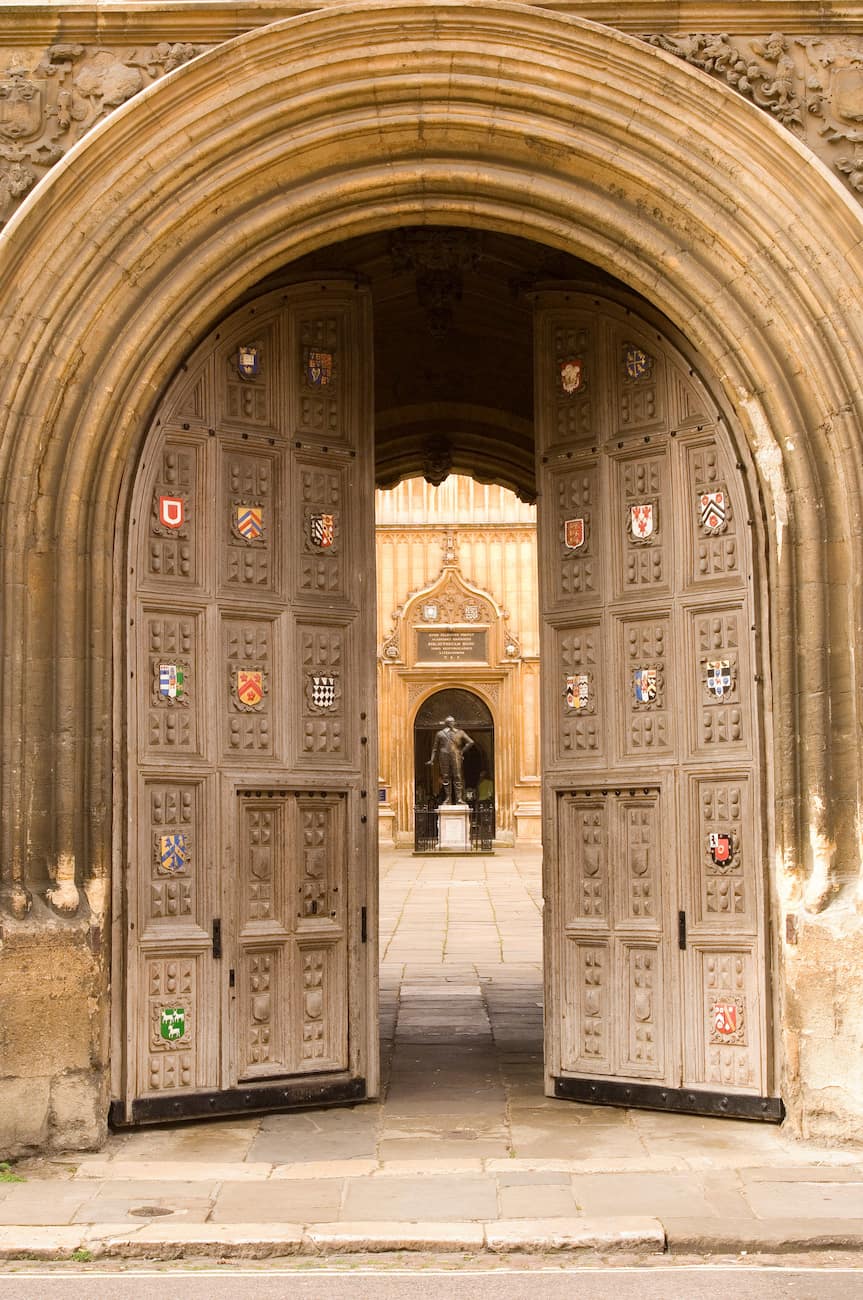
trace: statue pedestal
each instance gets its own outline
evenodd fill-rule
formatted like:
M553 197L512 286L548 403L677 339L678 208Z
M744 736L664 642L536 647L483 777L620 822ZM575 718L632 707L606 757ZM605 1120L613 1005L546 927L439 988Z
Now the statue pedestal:
M438 810L439 820L439 846L442 851L459 852L468 852L470 848L470 810L467 804L441 804Z

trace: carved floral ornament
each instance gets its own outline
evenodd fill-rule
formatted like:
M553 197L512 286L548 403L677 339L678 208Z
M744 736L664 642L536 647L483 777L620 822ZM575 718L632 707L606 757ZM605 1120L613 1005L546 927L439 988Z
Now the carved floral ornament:
M0 51L0 226L40 179L93 125L158 78L204 51L202 46L168 42L121 51L75 44L56 44L43 51L22 49Z
M721 80L762 109L803 140L819 156L844 177L855 192L863 195L863 40L852 36L798 36L789 38L776 31L763 39L719 33L680 35L651 34L642 39Z

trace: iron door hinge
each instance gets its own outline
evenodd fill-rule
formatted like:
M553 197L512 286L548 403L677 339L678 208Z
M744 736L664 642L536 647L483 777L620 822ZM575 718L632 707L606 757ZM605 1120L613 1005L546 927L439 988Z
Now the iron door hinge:
M686 916L685 911L679 911L678 916L678 941L679 949L684 950L687 948L687 939Z
M222 943L221 920L217 918L212 920L212 955L214 959L220 959L222 955Z

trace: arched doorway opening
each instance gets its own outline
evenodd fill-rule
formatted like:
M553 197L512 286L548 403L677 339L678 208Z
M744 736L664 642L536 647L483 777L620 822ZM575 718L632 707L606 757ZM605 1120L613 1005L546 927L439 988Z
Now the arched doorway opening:
M428 851L433 846L423 814L427 815L441 802L442 794L439 763L431 761L435 739L446 718L453 717L457 727L467 732L474 744L464 753L464 774L465 798L471 809L471 846L490 849L494 839L495 740L494 718L488 706L475 692L455 687L434 692L420 707L414 721L415 825L415 848Z
M376 788L372 444L376 432L368 380L377 305L384 340L394 317L373 277L315 278L308 260L222 322L179 373L153 424L135 486L130 557L129 663L130 911L127 1018L134 1027L127 1116L137 1120L375 1095L372 981L376 826L368 793ZM619 286L598 285L591 293L546 283L525 295L518 324L535 356L533 435L539 512L542 763L546 860L546 1089L555 1096L777 1117L770 1081L762 777L763 743L756 557L743 521L752 517L742 457L720 409L658 315ZM409 765L430 803L439 798L439 772L426 781L435 733L450 713L475 741L466 761L467 800L475 805L483 770L500 783L492 710L456 673L416 712ZM420 622L408 629L421 654L409 670L418 689L433 639L453 635L504 682L515 639L499 619L494 643L480 601L444 558L439 598L418 597ZM469 344L472 372L447 412L436 410L433 381L416 381L410 359L428 346L416 324L399 357L394 344L383 351L414 382L414 419L446 419L453 445L467 410L485 405L487 427L499 417L491 377L500 348L476 334L466 285L464 318L453 310L451 339L437 340L440 360ZM489 455L489 427L474 432L452 456ZM437 620L445 604L468 622Z

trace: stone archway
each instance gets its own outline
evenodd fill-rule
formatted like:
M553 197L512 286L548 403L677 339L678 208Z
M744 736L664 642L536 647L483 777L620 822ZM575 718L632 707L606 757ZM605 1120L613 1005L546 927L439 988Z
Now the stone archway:
M3 516L3 897L13 918L3 952L3 981L21 991L10 1011L11 1035L42 1006L45 1042L62 1022L60 1056L28 1058L26 1073L46 1080L60 1140L95 1141L107 1110L106 929L112 864L123 861L122 828L115 819L116 685L125 668L114 646L131 470L158 396L184 356L254 281L314 247L369 229L414 222L487 226L564 248L621 278L665 313L713 375L753 452L765 517L755 521L769 566L776 739L772 790L775 928L793 937L780 968L798 1006L784 1027L785 1097L798 1125L813 1111L828 1129L863 1109L858 1083L848 1074L826 1092L818 1079L833 1050L818 1021L831 981L810 978L817 967L837 972L860 960L858 843L859 718L852 659L861 624L859 469L863 335L857 314L861 215L819 162L750 105L672 57L589 22L510 5L346 6L261 28L171 74L96 128L31 196L0 238L3 271L0 463L8 506ZM42 898L67 919L44 944ZM863 1040L858 1007L844 1041ZM20 972L38 954L26 990Z

